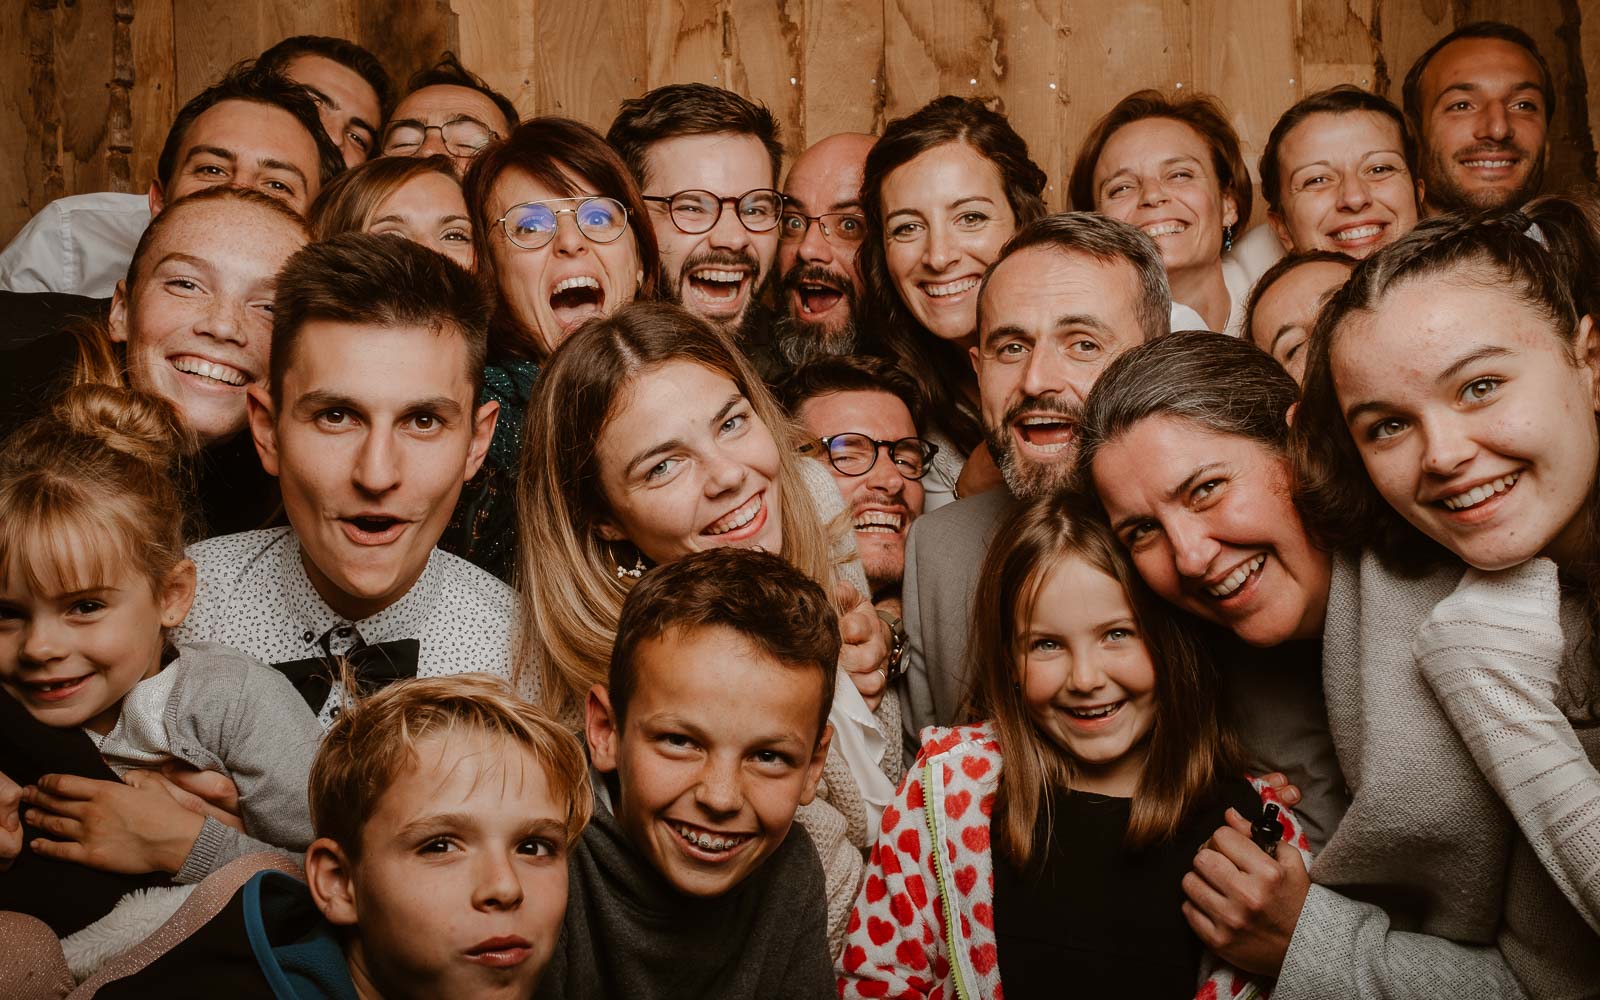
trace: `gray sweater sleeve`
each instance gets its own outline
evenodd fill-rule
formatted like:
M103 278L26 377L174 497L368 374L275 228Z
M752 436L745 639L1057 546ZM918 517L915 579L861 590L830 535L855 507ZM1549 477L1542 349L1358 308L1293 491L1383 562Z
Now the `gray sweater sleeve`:
M1378 906L1350 900L1322 886L1311 885L1279 977L1272 992L1273 1000L1388 1000L1405 997L1471 997L1475 1000L1524 1000L1526 994L1496 947L1467 946L1439 937L1393 930L1388 915Z
M1546 559L1536 559L1497 573L1467 572L1456 591L1438 605L1420 631L1415 648L1419 669L1487 780L1508 809L1551 878L1592 929L1600 933L1600 775L1557 704L1563 649L1559 586L1555 564Z
M315 715L285 677L243 654L208 644L185 650L185 659L193 659L168 705L168 729L177 755L195 766L227 774L237 786L245 834L209 818L176 880L197 881L239 856L264 850L303 851L313 838L309 815L308 790L310 766L323 733Z

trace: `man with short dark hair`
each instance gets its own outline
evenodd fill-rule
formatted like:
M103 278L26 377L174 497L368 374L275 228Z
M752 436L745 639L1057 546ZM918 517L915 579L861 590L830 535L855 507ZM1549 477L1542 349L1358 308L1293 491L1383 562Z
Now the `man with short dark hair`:
M104 299L126 275L136 244L150 220L165 203L206 187L221 185L252 189L285 202L302 216L323 185L344 169L344 160L323 127L316 104L304 88L276 73L242 64L182 107L167 135L147 196L97 192L58 199L38 214L0 254L0 288L15 291L56 291Z
M277 72L306 89L316 103L325 129L339 150L347 167L358 166L376 153L377 137L392 96L392 84L386 70L370 51L346 39L315 35L298 35L284 39L263 52L256 62L258 68Z
M453 52L445 51L435 64L412 75L384 130L381 156L424 156L442 154L450 156L459 177L464 175L474 156L491 141L508 136L520 118L511 100L489 86L481 77L466 69Z
M1083 403L1102 369L1122 352L1169 332L1171 296L1159 252L1150 238L1135 227L1093 213L1075 212L1047 216L1024 227L1004 246L978 288L978 342L969 352L978 377L981 416L988 445L1007 487L960 500L918 519L908 539L903 590L908 646L905 708L906 730L913 737L924 726L956 723L967 682L967 628L979 570L994 531L1013 502L1039 497L1065 486L1072 466L1076 426Z
M797 369L777 386L781 401L809 435L801 451L826 463L849 509L857 545L875 605L900 619L900 588L904 570L905 542L913 521L924 512L924 493L921 481L937 448L920 437L925 408L914 380L888 360L864 356L822 357Z
M811 357L854 354L860 344L859 315L864 288L858 255L866 230L860 202L860 189L867 156L877 137L858 133L839 133L820 140L794 160L784 184L784 206L778 255L782 315L777 322L775 341L785 362L796 367Z
M268 384L248 387L249 423L263 467L278 479L289 526L216 537L189 548L199 577L196 600L177 637L180 642L219 641L281 667L327 724L338 712L339 696L329 691L328 665L344 656L374 680L473 671L511 675L514 599L508 587L487 573L436 548L463 485L481 465L496 422L498 403L478 404L490 308L474 278L444 256L400 237L351 233L308 246L289 260L278 277Z
M771 314L759 303L776 259L783 196L776 189L783 149L776 120L768 109L725 89L700 84L678 84L661 87L626 102L606 135L639 181L658 240L669 297L734 336L764 377L770 381L783 367L771 345Z
M1481 20L1460 27L1437 42L1414 62L1403 83L1404 108L1420 139L1424 214L1519 207L1541 191L1548 149L1548 131L1557 103L1550 68L1531 37L1513 25Z

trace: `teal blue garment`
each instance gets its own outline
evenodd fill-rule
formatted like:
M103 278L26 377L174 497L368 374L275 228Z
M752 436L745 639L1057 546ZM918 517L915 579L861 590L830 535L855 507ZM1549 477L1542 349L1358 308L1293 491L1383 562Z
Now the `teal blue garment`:
M243 917L248 940L264 977L279 1000L359 1000L348 966L333 926L322 917L303 882L283 872L268 870L254 875L242 890Z
M515 564L517 529L515 513L515 488L526 416L540 369L536 362L511 360L487 364L481 401L495 400L500 404L500 413L485 461L477 475L464 486L450 522L440 540L439 547L469 561L509 583Z

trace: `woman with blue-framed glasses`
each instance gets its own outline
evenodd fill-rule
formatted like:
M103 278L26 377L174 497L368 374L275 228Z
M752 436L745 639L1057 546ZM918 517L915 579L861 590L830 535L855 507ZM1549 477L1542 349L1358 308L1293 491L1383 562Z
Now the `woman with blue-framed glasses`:
M579 325L637 298L654 298L659 284L659 259L654 234L632 175L599 133L582 123L559 117L539 117L520 123L505 140L490 145L475 160L464 183L481 267L498 294L499 305L491 338L491 354L539 362Z

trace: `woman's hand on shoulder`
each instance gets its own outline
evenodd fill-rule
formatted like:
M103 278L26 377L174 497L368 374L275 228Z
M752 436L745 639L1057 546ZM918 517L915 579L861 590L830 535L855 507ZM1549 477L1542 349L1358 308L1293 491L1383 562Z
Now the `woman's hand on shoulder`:
M173 759L162 764L160 770L136 769L123 775L124 782L137 788L148 787L158 788L170 795L177 803L202 816L210 817L241 832L245 830L240 813L238 787L228 775L194 768Z
M884 695L887 684L887 672L885 667L890 651L887 627L878 616L871 602L866 600L855 587L845 582L835 584L835 603L839 610L839 626L842 644L838 665L839 670L846 673L871 710L876 710Z
M1196 855L1193 871L1183 877L1182 887L1187 899L1181 906L1186 919L1201 941L1222 959L1248 972L1268 976L1279 974L1309 889L1309 877L1303 857L1291 844L1280 844L1275 855L1269 855L1251 840L1249 823L1231 807L1226 814L1226 823Z

